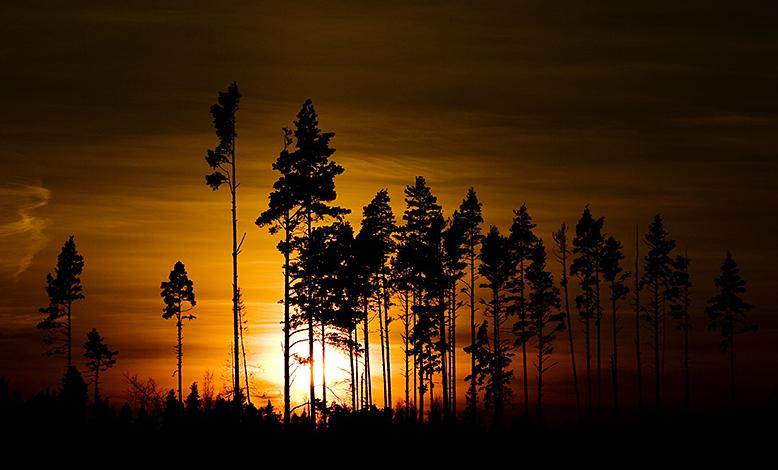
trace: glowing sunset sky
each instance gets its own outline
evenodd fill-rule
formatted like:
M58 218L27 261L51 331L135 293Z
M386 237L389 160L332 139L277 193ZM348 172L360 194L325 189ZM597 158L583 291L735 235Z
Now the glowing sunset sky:
M743 395L764 400L773 390L752 378L778 376L778 322L775 317L778 149L778 36L775 12L720 2L670 2L569 2L376 2L182 2L175 7L144 0L122 7L104 2L31 2L0 5L0 104L0 283L0 373L25 392L56 385L64 365L59 358L44 358L37 309L47 303L43 283L64 240L72 233L86 262L83 280L86 300L76 304L74 356L80 357L86 331L95 326L120 353L118 366L106 375L105 390L116 402L124 399L123 373L152 376L166 388L173 387L175 324L162 319L159 286L177 260L183 260L196 287L198 320L185 325L184 382L200 381L205 369L224 375L231 335L231 269L228 194L205 186L205 150L215 144L208 108L233 79L244 94L238 120L239 231L247 233L239 271L250 323L247 339L256 393L277 397L281 390L282 259L275 247L277 240L253 225L277 176L270 167L281 147L280 127L290 125L305 98L313 98L324 131L334 131L335 160L347 170L336 181L339 204L352 209L351 222L358 226L361 209L380 188L388 188L398 220L403 210L402 189L423 174L449 216L472 185L483 202L485 223L507 230L514 209L526 202L544 239L563 221L574 225L585 203L606 219L606 230L625 242L627 262L632 263L635 223L644 228L655 212L662 212L671 234L693 259L696 396L702 403L714 403L727 392L717 376L725 364L714 334L707 332L702 309L726 249L732 250L749 284L748 300L759 307L752 313L761 330L741 343ZM559 340L555 367L547 386L549 401L569 400L560 383L568 377L566 346ZM395 397L403 395L399 321L392 332ZM632 367L632 308L623 305L624 367ZM295 381L294 404L304 398L305 373ZM461 310L459 345L466 345L465 310ZM380 366L373 365L376 394L380 405ZM460 351L460 385L470 363ZM672 330L668 361L675 361Z

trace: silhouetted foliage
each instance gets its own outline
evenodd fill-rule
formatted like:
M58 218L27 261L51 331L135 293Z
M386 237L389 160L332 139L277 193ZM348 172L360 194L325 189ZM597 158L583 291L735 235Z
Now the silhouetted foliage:
M62 379L60 398L65 411L71 419L82 419L85 413L88 400L88 391L87 386L82 376L75 366L69 366Z
M735 406L735 336L742 333L757 331L757 325L750 322L745 313L754 308L740 297L746 292L746 280L741 277L739 269L730 252L728 252L722 265L720 274L714 281L718 293L710 298L707 303L706 310L709 320L709 329L718 332L721 336L721 351L730 353L730 390L732 406Z
M608 283L610 290L612 341L611 367L613 402L613 411L616 416L619 412L619 387L617 335L618 331L617 312L617 303L626 298L629 291L626 282L631 274L624 272L620 262L624 259L621 243L612 236L605 240L601 261L601 268L604 280Z
M514 211L514 216L510 231L511 255L516 267L516 273L510 284L511 298L508 313L518 317L513 326L513 332L516 337L515 345L521 347L522 359L522 377L524 416L529 417L529 391L527 357L527 345L534 335L534 324L528 316L525 274L525 263L533 246L538 239L532 231L536 227L528 211L525 203L519 209Z
M84 263L84 258L78 253L73 236L70 236L63 246L57 260L57 264L54 274L48 273L46 279L46 291L49 298L49 305L38 310L47 316L37 324L37 328L45 332L44 343L50 346L46 354L50 355L67 354L67 369L72 366L72 303L84 298L80 277L83 271Z
M572 321L569 297L569 281L568 277L569 261L571 253L569 243L567 223L562 223L559 229L551 234L556 245L554 252L555 256L561 267L561 279L560 283L564 294L565 322L568 333L568 345L571 362L571 369L575 396L577 417L581 419L581 412L580 389L578 379Z
M463 291L469 300L470 314L471 347L475 348L476 342L476 321L475 317L476 307L476 285L478 269L476 265L480 256L480 244L483 237L481 227L483 222L482 211L482 203L478 200L475 189L471 187L457 212L457 222L461 228L463 235L464 256L467 260L469 271L469 280L464 282ZM476 357L471 355L470 385L466 396L468 401L469 415L471 422L476 423L477 403L477 386Z
M536 345L537 357L536 361L537 383L537 423L543 423L543 375L557 363L547 364L546 359L552 355L554 349L553 344L557 333L565 329L564 321L565 315L559 311L560 303L559 289L554 285L553 275L546 269L546 251L542 240L538 240L529 252L527 258L529 262L526 273L526 278L529 294L527 309L531 320L536 338Z
M602 230L604 223L604 216L596 219L592 216L590 209L586 206L576 226L576 233L573 239L573 252L575 256L570 267L570 274L578 277L580 292L576 297L576 306L580 316L585 325L585 353L587 380L587 398L589 419L594 415L592 383L591 348L591 327L593 321L598 331L601 318L599 299L599 276L601 267L600 260L604 240Z
M665 228L661 217L658 213L654 218L644 238L648 251L644 258L644 270L640 284L641 290L647 289L649 299L642 307L643 311L642 318L646 321L653 336L653 343L655 363L655 403L657 412L661 412L662 406L662 375L664 356L664 339L666 332L666 323L667 303L672 301L677 297L673 280L675 265L671 254L676 245L675 240L669 238L669 234Z
M213 172L205 176L206 184L215 191L220 188L222 184L227 184L230 191L231 200L232 230L232 269L233 333L233 364L234 368L233 377L234 381L233 386L235 390L240 390L239 318L238 291L238 257L242 243L237 241L237 220L236 209L238 184L236 170L236 149L237 129L236 116L242 96L238 89L238 85L234 82L228 86L227 91L218 93L218 102L209 108L213 119L213 125L218 141L216 147L208 150L205 159L207 163ZM179 383L179 401L181 401L181 387Z
M189 313L195 307L196 303L193 287L193 282L188 277L184 264L178 260L169 275L169 280L162 282L160 286L161 292L164 303L162 318L167 319L175 317L177 330L177 345L176 349L177 355L178 395L178 400L183 403L182 392L182 363L183 351L182 347L183 339L182 332L183 320L192 320L196 318L195 314Z
M99 384L100 372L105 372L116 364L115 356L118 355L118 351L112 351L104 341L97 330L94 328L86 334L87 340L84 345L85 350L84 357L88 359L87 367L91 373L94 386L94 402L96 405L99 401Z
M199 394L198 386L197 382L193 382L190 387L190 392L186 398L185 407L186 412L192 415L196 415L202 408L202 401Z
M480 256L479 274L487 281L479 286L490 289L490 299L486 303L487 308L486 315L492 320L491 370L487 379L488 385L485 396L486 402L494 406L494 424L497 429L502 428L503 424L505 398L510 394L510 383L512 376L510 365L512 355L509 351L509 343L501 338L501 331L507 320L507 304L510 282L515 277L517 267L511 254L514 247L509 239L501 235L496 227L492 225L487 235L483 238Z

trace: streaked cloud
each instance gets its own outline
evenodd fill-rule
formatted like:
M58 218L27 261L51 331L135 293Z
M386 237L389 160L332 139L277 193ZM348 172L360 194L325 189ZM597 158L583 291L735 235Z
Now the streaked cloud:
M29 268L35 255L43 248L47 240L44 230L48 223L47 219L38 215L36 210L48 204L51 191L39 184L2 184L0 188L0 257L0 270L9 272L16 283L19 276Z

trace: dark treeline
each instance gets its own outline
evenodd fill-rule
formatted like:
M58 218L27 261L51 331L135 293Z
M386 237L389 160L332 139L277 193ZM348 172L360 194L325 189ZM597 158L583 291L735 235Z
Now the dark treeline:
M235 163L239 90L233 83L211 109L219 144L205 156L213 171L205 180L214 190L226 183L231 195L234 335L231 342L231 384L217 396L192 382L187 395L183 385L183 321L194 320L195 293L183 263L178 261L161 287L163 319L176 319L177 390L162 393L154 383L127 376L128 402L116 411L98 393L103 375L116 363L118 351L112 351L95 328L87 336L85 358L94 393L88 406L87 385L73 361L71 331L74 303L85 298L80 279L85 263L70 236L44 286L50 301L39 324L50 355L66 355L66 369L59 391L42 392L26 402L10 397L4 381L3 408L32 413L67 413L74 418L155 427L236 419L266 429L342 429L351 426L422 425L496 429L544 421L545 374L554 366L569 370L571 387L562 391L576 407L567 422L596 423L613 420L624 413L625 403L637 403L636 416L660 417L665 412L666 378L668 329L682 331L684 407L692 408L689 329L704 324L721 336L721 350L728 354L729 370L722 373L728 380L733 410L737 403L735 336L757 329L747 318L746 286L732 255L728 252L714 281L717 292L704 307L708 319L694 317L690 297L689 256L680 252L659 213L634 240L619 240L607 231L606 219L585 205L574 226L563 223L548 237L538 231L526 203L517 207L505 233L495 226L483 228L482 205L474 188L469 189L458 207L448 216L422 175L404 189L404 212L395 215L388 190L380 188L363 209L358 229L345 220L350 210L337 205L335 179L345 171L334 159L333 132L322 131L311 99L304 102L291 128L283 128L281 150L271 168L279 175L255 224L280 238L277 247L283 260L283 407L278 411L269 403L260 407L251 402L243 334L246 323L237 276L242 239L237 238ZM333 350L349 357L348 396L332 399L324 366L314 369L314 357L324 362ZM392 382L390 331L400 330L403 382ZM620 327L635 322L634 356L619 356ZM622 366L626 360L635 360L637 396L624 397ZM300 371L307 371L308 398L305 403L292 403L291 382L305 380ZM457 350L469 355L469 369L457 370ZM567 343L570 358L553 355L559 340ZM635 243L635 260L625 260L623 244ZM464 408L458 408L457 385L466 390ZM469 344L457 345L458 327L469 337ZM380 350L378 365L371 363L371 348ZM381 390L373 390L373 377L380 377ZM297 345L305 345L306 354L293 353ZM561 277L552 275L551 265L560 267Z

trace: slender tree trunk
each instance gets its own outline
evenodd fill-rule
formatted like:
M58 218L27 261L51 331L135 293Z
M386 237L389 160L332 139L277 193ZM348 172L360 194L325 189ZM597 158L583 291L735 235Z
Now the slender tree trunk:
M230 182L231 196L232 226L232 248L233 286L233 318L234 370L234 399L239 406L240 404L240 371L238 309L238 255L237 232L236 195L237 188L236 177L236 162L235 139L233 135L232 142L232 164L231 166L232 174Z
M689 327L685 326L683 334L684 334L684 402L687 410L691 409L690 388L689 358Z
M291 408L290 371L290 336L291 332L290 325L290 306L289 302L290 294L290 277L289 273L290 259L289 249L291 240L291 233L289 229L289 212L287 208L285 215L285 222L286 226L285 235L284 270L284 349L283 353L284 357L284 425L289 427L290 421Z
M382 279L384 298L384 316L385 326L384 326L386 346L386 369L388 407L393 408L392 391L391 359L390 350L390 339L389 328L390 320L389 316L390 306L390 300L385 278Z
M541 426L543 422L542 407L543 374L544 370L543 365L544 355L545 339L543 335L543 321L542 314L537 314L536 328L538 337L537 349L538 347L537 364L537 424Z
M321 337L322 369L322 400L323 410L327 409L327 400L326 369L326 336L325 325L322 321L321 326ZM324 411L323 411L322 415L323 421L326 425L326 415Z
M349 350L350 372L350 376L351 380L350 384L351 400L351 404L352 412L356 410L355 376L354 357L354 338L353 331L349 329Z
M94 404L97 405L99 398L99 374L101 362L99 357L97 358L96 359L95 380L94 400Z
M314 327L313 312L306 312L308 319L309 360L309 391L310 401L309 405L311 421L311 425L315 430L316 424L315 374L314 367ZM310 210L310 202L308 202L306 212L307 234L307 242L310 248L310 243L312 232L312 218ZM312 299L312 289L308 286L308 299ZM305 307L310 308L310 304Z
M666 308L666 302L663 296L660 303L661 305L661 321L662 323L661 328L662 332L661 339L661 378L663 382L665 375L666 351L666 343L667 329L666 325L667 321Z
M178 312L176 313L177 323L177 339L178 345L177 349L178 387L178 399L180 403L183 403L182 394L182 332L181 309L181 303L179 299L178 306Z
M654 338L655 360L655 400L656 412L660 415L662 406L661 401L661 367L660 330L660 315L661 315L658 296L659 294L658 280L653 281L653 302Z
M445 293L442 291L438 300L439 306L439 319L440 337L441 345L440 349L441 355L441 379L443 416L444 420L448 420L449 414L449 389L447 369L446 365L447 361L447 350L448 346L445 341L446 337L446 310ZM432 405L432 393L429 397Z
M369 408L373 405L372 392L372 384L370 366L369 334L369 297L365 296L364 316L365 314L364 323L364 339L365 345L364 360L365 390L366 404Z
M585 320L585 351L586 363L587 385L588 414L588 418L591 419L593 415L593 402L592 385L591 362L591 318L587 317Z
M617 318L616 299L612 297L612 340L613 348L612 371L613 405L613 414L617 417L619 414L619 396L618 373L618 361L617 338ZM611 288L613 292L614 287L612 284Z
M528 389L529 391L528 382L527 353L526 343L528 338L522 337L521 345L522 347L522 358L523 380L524 415L526 419L529 419L530 411ZM526 325L525 297L524 278L524 262L522 258L520 262L520 296L522 304L520 312L520 318L522 325L521 332L524 336Z
M416 346L417 345L413 344L413 366L414 370L413 379L413 384L414 398L413 400L414 416L418 410L418 379L419 371L418 358L418 354L416 350ZM415 329L417 321L417 312L412 309L413 325L413 329ZM418 300L418 293L414 290L413 297L413 306L416 307Z
M410 318L409 314L410 300L409 295L407 290L405 290L403 295L404 295L405 304L404 321L405 335L404 339L405 383L405 407L406 417L410 417L410 397L409 382L410 376L409 351L409 326Z
M420 370L421 374L419 378L418 388L419 386L418 394L419 398L418 399L418 411L419 415L418 419L420 423L424 423L424 396L425 392L424 387L425 389L424 380L424 372Z
M244 381L246 389L246 400L247 404L251 404L250 393L250 387L246 353L244 339L244 326L242 317L243 313L239 308L240 339L240 345L242 354L244 375Z
M729 337L730 365L730 389L731 407L733 410L736 408L735 381L735 363L734 340L734 332L731 332Z
M562 266L562 282L565 306L565 312L567 323L569 346L571 360L573 380L576 402L576 410L578 419L581 420L581 408L580 393L578 381L576 361L572 327L573 323L570 311L569 293L567 273L567 250L566 246L560 250L562 258L561 262Z
M492 368L494 377L492 395L493 393L495 404L494 425L495 429L500 430L502 429L504 422L503 380L502 374L503 370L501 362L500 313L499 294L498 290L493 288L492 293L493 322L494 356Z
M640 318L640 285L639 281L640 277L639 260L639 226L636 224L635 239L635 314L635 337L636 359L637 398L638 402L638 410L642 413L643 405L642 367L641 360L640 335L640 329L641 325Z
M450 356L451 370L451 374L449 380L450 388L451 392L450 396L450 400L452 416L456 418L457 410L457 392L456 387L457 383L456 366L456 314L457 310L456 281L454 281L451 290L451 316L449 329L451 350Z
M72 301L68 300L67 305L67 365L68 371L72 366Z
M383 398L383 407L386 408L390 405L388 403L387 384L387 379L385 349L384 315L382 312L383 303L382 294L380 287L377 293L378 320L379 326L379 332L381 355L382 376Z
M470 280L469 289L470 313L470 319L471 345L475 345L476 341L475 301L475 258L474 249L470 251ZM471 362L470 377L470 408L469 413L472 425L475 425L477 418L477 393L475 371L475 356L472 352L470 355Z
M596 419L599 423L601 416L601 371L602 367L601 362L601 334L602 314L600 294L599 267L595 272L595 287L596 313L597 317L595 322L596 330Z

